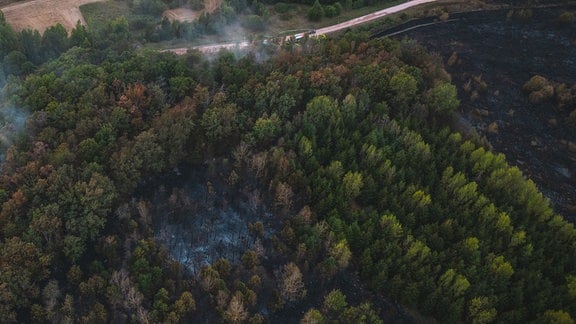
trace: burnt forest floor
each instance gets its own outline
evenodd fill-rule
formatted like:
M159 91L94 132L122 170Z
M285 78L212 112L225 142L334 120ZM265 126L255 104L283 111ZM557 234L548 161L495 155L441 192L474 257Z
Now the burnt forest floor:
M570 87L576 84L576 23L562 27L556 18L565 11L576 12L576 7L534 9L531 19L521 20L507 17L509 10L469 13L455 16L447 22L410 30L392 37L399 39L408 38L414 40L442 57L458 89L461 105L459 114L460 128L477 133L486 137L495 151L504 153L509 163L520 168L526 176L532 179L543 193L550 199L556 211L574 222L576 218L576 129L566 124L566 118L575 107L567 107L563 110L556 109L553 102L536 105L531 104L526 93L521 88L533 75L540 75L551 81L565 83Z

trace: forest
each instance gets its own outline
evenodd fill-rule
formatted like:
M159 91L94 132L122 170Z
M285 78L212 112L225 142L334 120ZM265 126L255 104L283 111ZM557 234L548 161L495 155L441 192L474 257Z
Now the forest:
M41 34L30 31L15 32L0 16L0 56L3 60L1 109L17 108L28 115L24 128L16 132L4 152L0 175L0 316L4 322L278 323L352 323L413 322L417 316L444 323L572 323L576 312L576 231L517 167L509 166L504 155L490 150L479 136L455 132L458 95L441 59L410 40L371 39L366 32L349 32L337 38L311 38L297 44L287 44L261 60L263 48L239 57L225 51L208 58L193 50L184 55L133 48L127 20L112 20L101 30L91 31L79 24L69 35L60 25ZM160 233L166 223L186 228L231 207L246 229L238 236L233 256L199 260L194 268L180 260ZM190 229L192 237L204 235L204 229Z

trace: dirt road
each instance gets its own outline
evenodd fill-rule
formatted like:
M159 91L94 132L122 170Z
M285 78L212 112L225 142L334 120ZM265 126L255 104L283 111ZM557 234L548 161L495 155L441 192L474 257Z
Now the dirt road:
M246 41L242 41L244 42L231 43L217 44L200 46L194 48L204 53L212 53L217 52L222 49L226 49L229 50L246 48L250 46L250 42Z
M163 50L166 51L172 52L178 55L183 55L189 50L197 50L205 54L216 53L223 49L230 50L239 49L243 49L251 46L251 43L247 41L243 41L241 42L236 42L216 44L196 46L192 47L187 47L171 49Z
M316 35L322 35L338 31L344 29L348 28L368 22L399 12L411 7L427 3L438 1L439 0L413 0L402 4L384 9L370 14L353 19L334 25L322 28L316 30Z
M411 7L427 3L438 1L439 0L413 0L402 4L375 12L334 25L318 29L317 28L316 33L311 36L316 36L328 34L375 20L404 10ZM205 53L213 53L219 51L220 49L243 48L249 47L250 43L246 42L217 44L197 46L186 48L180 48L168 50L180 55L185 53L189 49L195 49Z

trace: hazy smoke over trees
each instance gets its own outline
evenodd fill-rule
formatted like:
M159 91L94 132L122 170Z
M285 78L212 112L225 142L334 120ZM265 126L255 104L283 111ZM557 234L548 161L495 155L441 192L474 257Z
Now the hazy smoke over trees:
M2 71L0 71L0 161L4 161L6 151L10 145L12 145L14 138L24 127L27 116L27 113L21 109L12 106L5 97L5 94L7 82L6 77Z

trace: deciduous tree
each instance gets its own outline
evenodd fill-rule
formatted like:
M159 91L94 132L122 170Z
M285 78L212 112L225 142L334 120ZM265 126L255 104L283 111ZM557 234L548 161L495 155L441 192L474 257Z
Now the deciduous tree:
M283 266L279 269L277 273L278 283L281 295L288 301L296 301L300 299L306 295L306 289L303 281L303 277L301 272L298 266L292 262Z

